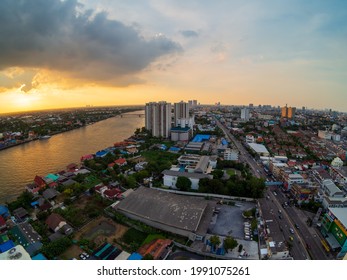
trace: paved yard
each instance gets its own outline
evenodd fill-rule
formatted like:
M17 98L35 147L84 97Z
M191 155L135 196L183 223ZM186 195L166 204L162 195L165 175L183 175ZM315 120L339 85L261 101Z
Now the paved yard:
M214 216L207 232L214 235L226 236L230 235L235 238L242 239L244 238L244 229L243 224L246 220L242 216L242 212L249 209L255 207L255 204L250 202L235 202L239 206L234 206L220 205L220 213Z

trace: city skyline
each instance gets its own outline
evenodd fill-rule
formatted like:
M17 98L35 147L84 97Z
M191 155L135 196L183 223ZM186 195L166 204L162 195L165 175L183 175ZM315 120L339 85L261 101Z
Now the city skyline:
M346 112L346 87L347 57L345 51L347 28L345 21L347 4L341 1L290 1L266 1L261 3L254 1L223 1L216 3L205 1L165 1L138 1L134 4L127 1L68 1L51 0L34 2L1 1L0 6L1 10L0 30L6 39L0 40L0 113L21 111L85 106L90 103L95 106L118 105L134 105L163 100L173 103L180 100L197 99L202 104L213 104L220 101L222 105L266 104L283 106L287 103L294 107L326 108Z

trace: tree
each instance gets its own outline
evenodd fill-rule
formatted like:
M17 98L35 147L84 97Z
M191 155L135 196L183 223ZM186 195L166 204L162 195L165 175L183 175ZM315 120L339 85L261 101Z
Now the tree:
M213 174L213 178L217 179L221 179L223 177L224 173L224 171L219 169L216 169L212 171L211 174L212 176Z
M209 240L214 247L216 247L220 245L221 243L219 236L215 235L214 235L212 236L211 236Z
M227 236L224 240L224 247L226 251L230 250L230 251L237 247L238 243L233 237L229 236Z
M149 254L146 254L143 258L143 260L153 260L154 259L152 255L148 253Z
M239 244L238 251L240 254L242 252L243 246L242 244Z
M188 178L181 176L180 175L177 179L176 186L179 190L184 191L189 191L191 188L191 182Z

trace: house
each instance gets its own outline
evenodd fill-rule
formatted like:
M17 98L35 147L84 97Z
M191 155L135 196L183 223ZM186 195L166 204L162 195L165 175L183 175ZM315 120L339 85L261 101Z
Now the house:
M127 165L127 163L126 159L122 158L120 158L118 159L113 162L119 166L123 166Z
M42 195L45 199L50 200L55 198L58 194L58 192L54 189L48 188L50 189L45 189L47 190L43 191Z
M104 197L112 200L117 198L120 197L121 193L120 189L116 188L111 188L113 189L106 189L103 193L103 195Z
M80 160L82 161L82 162L86 160L90 160L94 158L94 155L93 154L90 154L82 156Z
M57 232L61 232L67 235L71 234L73 231L72 227L68 225L66 221L58 214L54 213L52 213L46 220L46 222L45 222L52 231Z
M99 193L99 194L103 195L103 192L108 189L108 187L102 184L98 184L100 185L96 185L94 188L95 192Z
M22 207L18 208L13 211L13 215L14 215L16 219L21 220L26 219L24 218L28 217L29 214L28 214L27 210Z
M44 180L41 176L36 175L34 179L34 182L39 189L40 187L40 189L45 187L46 186L46 182Z
M78 170L78 165L74 163L72 163L68 165L67 164L66 171L71 172L75 172L76 170L77 168Z

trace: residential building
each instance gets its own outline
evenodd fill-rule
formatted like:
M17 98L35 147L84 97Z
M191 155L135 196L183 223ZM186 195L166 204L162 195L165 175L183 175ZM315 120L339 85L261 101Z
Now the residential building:
M195 122L194 117L189 117L187 118L179 118L175 121L175 125L179 127L183 128L190 127L188 128L193 129Z
M330 140L332 138L332 134L328 131L324 130L319 130L318 133L318 137L322 139Z
M238 155L239 155L238 151L228 148L224 151L223 157L225 159L223 160L236 161L238 160Z
M324 180L322 183L322 189L326 196L331 197L338 198L342 198L344 197L344 193L338 188L332 180Z
M294 107L287 107L287 104L286 106L281 108L281 116L282 118L286 118L290 119L294 118L296 110L296 108Z
M72 227L69 225L67 223L59 214L53 213L46 219L46 223L50 229L54 232L60 232L66 234L64 235L68 235L72 233L73 231Z
M153 102L147 103L145 107L145 128L151 132L152 136L159 137L168 138L170 134L171 124L171 104L163 101L157 103Z
M241 120L248 121L250 118L250 112L249 108L242 108L241 111Z
M175 126L186 127L186 122L190 123L189 122L189 103L187 103L182 101L178 103L174 103L174 124Z
M345 166L341 166L340 168L332 167L330 168L329 172L334 181L343 186L344 184L346 187L347 183L347 167Z
M309 186L304 186L297 184L293 184L290 189L291 194L297 202L298 204L305 203L306 203L313 199L315 195L316 195L318 191L317 188L307 187Z

